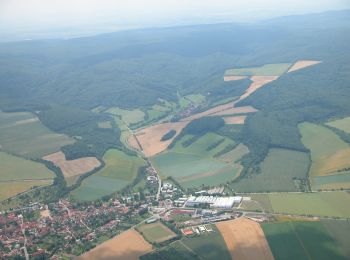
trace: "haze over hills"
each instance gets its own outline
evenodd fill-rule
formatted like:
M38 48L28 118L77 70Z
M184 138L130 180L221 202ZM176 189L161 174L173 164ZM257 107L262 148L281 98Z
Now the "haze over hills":
M3 167L0 172L0 258L24 255L48 257L74 255L86 259L110 258L151 259L215 259L220 256L230 259L238 255L253 259L260 255L264 259L349 259L350 171L350 10L281 17L248 24L236 23L208 24L132 30L71 39L56 39L0 43L0 162ZM20 239L24 233L28 242Z

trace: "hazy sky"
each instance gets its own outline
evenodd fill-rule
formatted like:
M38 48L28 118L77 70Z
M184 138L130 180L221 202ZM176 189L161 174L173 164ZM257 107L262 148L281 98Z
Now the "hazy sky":
M54 31L74 31L78 30L87 31L108 31L128 28L156 26L164 26L182 24L205 23L227 21L247 21L285 15L324 11L329 10L350 9L350 0L0 0L0 33Z

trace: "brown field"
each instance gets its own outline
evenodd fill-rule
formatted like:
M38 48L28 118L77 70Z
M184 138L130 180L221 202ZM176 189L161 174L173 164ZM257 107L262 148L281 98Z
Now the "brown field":
M315 65L321 63L321 61L305 60L299 60L301 61L297 61L288 71L288 73L291 72L299 70L304 68L307 67Z
M235 81L247 78L247 76L224 76L224 81Z
M244 124L245 122L246 116L235 116L231 117L225 117L223 118L225 122L225 124Z
M144 239L136 230L130 229L111 239L99 245L93 249L82 255L76 259L83 260L93 260L95 259L110 260L114 259L119 260L137 260L142 255L146 254L152 250L152 246L147 242Z
M316 175L322 176L330 174L346 168L350 168L350 148L346 148L348 149L343 149L338 151L338 152L333 155L319 160L312 166L311 171L311 175L317 176Z
M251 77L252 83L248 88L245 93L241 96L239 100L242 100L248 97L249 96L258 89L271 82L277 79L279 77L277 76L253 76Z
M181 131L189 122L185 121L187 122L182 122L166 123L154 125L140 130L135 134L139 142L142 147L143 152L146 157L150 157L155 155L165 150L172 141ZM161 141L161 138L172 129L176 130L176 134L172 139L165 141ZM133 141L129 139L128 142L134 148L138 149L138 145L136 145Z
M129 146L141 151L142 151L142 148L139 143L138 140L137 140L135 135L131 134L127 137L127 143Z
M101 164L99 160L98 160L94 157L86 157L73 160L66 160L65 156L63 152L60 151L43 157L44 160L50 161L54 163L55 165L61 169L63 174L65 178L69 178L69 177L81 175L94 169L100 166Z
M222 235L231 254L232 259L247 260L255 259L268 260L274 260L273 256L263 232L259 224L251 220L244 218L232 220L217 223L216 225Z
M249 106L246 106L242 107L235 107L218 112L210 115L210 116L233 115L238 114L253 113L259 111L254 108L255 107Z

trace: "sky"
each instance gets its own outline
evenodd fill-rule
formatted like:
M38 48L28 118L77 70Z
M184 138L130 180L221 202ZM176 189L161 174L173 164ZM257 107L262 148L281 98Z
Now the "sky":
M155 27L203 23L230 22L252 22L257 20L281 16L333 10L350 9L350 0L0 0L0 36L4 37L16 34L29 37L34 35L64 34L68 36L75 33L89 34L136 28Z

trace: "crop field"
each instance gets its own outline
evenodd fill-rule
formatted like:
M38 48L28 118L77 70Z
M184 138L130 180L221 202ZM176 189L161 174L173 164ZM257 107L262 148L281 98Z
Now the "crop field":
M350 249L349 245L350 237L350 222L347 220L322 220L321 222L326 229L329 235L336 241L345 257L348 259L350 258Z
M252 83L251 84L246 91L240 98L239 100L242 100L246 98L260 88L273 81L279 78L277 77L279 76L252 76L251 79Z
M340 248L337 243L328 233L321 222L315 221L286 221L288 222L274 223L264 223L261 225L274 256L277 259L299 259L303 260L312 259L324 260L329 259L346 259L342 253Z
M14 181L6 182L0 181L0 201L1 201L14 196L18 194L26 191L29 190L34 187L51 185L53 180L47 179L45 180L32 180Z
M119 259L123 260L132 259L138 259L142 255L146 254L152 250L152 246L146 241L144 239L136 230L130 229L105 242L101 244L89 251L78 257L77 259L82 260L95 260Z
M232 108L221 111L216 112L212 114L209 115L211 116L221 116L243 114L254 113L258 111L258 110L253 107L249 106L244 106L242 107L232 107Z
M214 226L212 226L213 230L212 232L201 233L201 235L190 238L185 238L181 240L184 245L189 248L194 252L202 259L217 259L226 260L231 259L230 253L226 246L224 239L217 228Z
M62 134L56 134L43 125L36 116L28 112L4 113L0 111L0 148L5 151L26 157L35 158L40 158L45 155L59 151L62 146L74 143L74 139L68 137Z
M145 237L147 241L159 243L166 241L175 237L176 237L176 234L166 226L159 222L155 223L149 224L141 224L143 225L137 227L137 230Z
M216 224L217 227L224 239L227 247L229 249L232 259L238 259L247 260L251 259L274 260L270 249L263 232L259 224L251 220L244 218L240 218L238 219L220 222Z
M300 60L293 64L293 65L288 71L288 73L291 72L295 71L311 66L321 63L321 61L305 60Z
M349 206L350 200L350 194L346 192L340 191L334 192L326 192L304 193L287 193L271 194L267 195L275 213L281 213L301 215L328 216L331 217L350 218L350 210Z
M55 177L54 173L47 169L45 165L18 157L4 153L5 152L0 152L0 163L1 167L0 174L0 200L3 200L30 189L35 186L43 186L50 185Z
M151 158L162 176L172 176L185 187L189 187L200 186L201 184L214 185L224 183L237 177L241 169L240 165L234 165L233 161L227 162L213 158L214 155L221 151L226 147L235 143L233 140L223 137L214 133L207 133L190 145L186 147L183 146L183 142L191 138L193 136L187 135L177 142L175 146L170 150Z
M224 76L224 81L234 81L244 79L248 77L246 76Z
M345 132L350 134L350 117L349 117L341 119L332 121L331 121L327 123L326 124L333 127L337 128Z
M75 199L84 201L93 200L100 198L103 196L108 195L121 189L132 182L132 181L136 176L140 167L145 165L145 163L141 158L134 156L128 155L121 151L115 149L111 149L106 152L103 158L105 162L105 167L96 173L88 177L82 182L81 186L72 192L72 195Z
M44 160L50 161L53 163L62 170L62 172L65 178L73 177L74 176L78 176L91 171L101 165L100 161L97 158L93 157L86 157L73 160L66 160L64 153L60 151L43 157Z
M277 64L268 64L258 67L243 68L235 69L230 69L225 72L225 77L230 76L279 76L286 72L290 67L292 65L289 63L281 63Z
M107 129L111 129L112 127L112 125L110 121L104 121L102 122L98 122L98 127L100 128Z
M142 148L142 152L148 157L150 157L162 152L167 148L172 141L181 131L189 122L176 122L174 123L166 123L154 125L140 130L135 133L136 136ZM166 141L161 141L161 138L171 130L176 130L176 135L172 138ZM136 145L132 147L138 149L140 148L131 140L127 142L131 145ZM129 138L133 138L132 136Z
M275 191L297 191L298 187L295 183L294 178L306 178L309 165L309 158L306 153L283 149L270 149L269 153L261 165L261 173L252 175L242 179L237 183L232 184L234 189L239 192L252 192Z
M315 190L322 190L343 189L350 189L350 171L345 171L338 174L323 176L318 176L313 178L313 184L312 188Z
M350 146L331 130L319 125L308 123L301 123L299 127L302 137L302 142L311 152L312 165L310 171L310 178L313 189L317 188L315 177L332 175L337 174L341 174L342 170L350 167L350 162L349 158L350 154ZM338 181L336 178L327 177L328 185L330 180ZM317 178L318 184L321 180L321 178ZM337 179L341 180L341 177Z
M117 107L112 107L105 111L107 113L114 115L120 116L124 122L126 122L128 125L140 122L144 120L145 113L139 109L129 110L122 109Z
M236 148L216 158L217 159L224 162L229 163L235 162L241 158L246 154L250 152L249 151L248 147L242 144L239 144L239 145L235 147Z
M229 116L227 117L223 117L223 118L225 122L225 124L244 124L246 119L246 116Z

